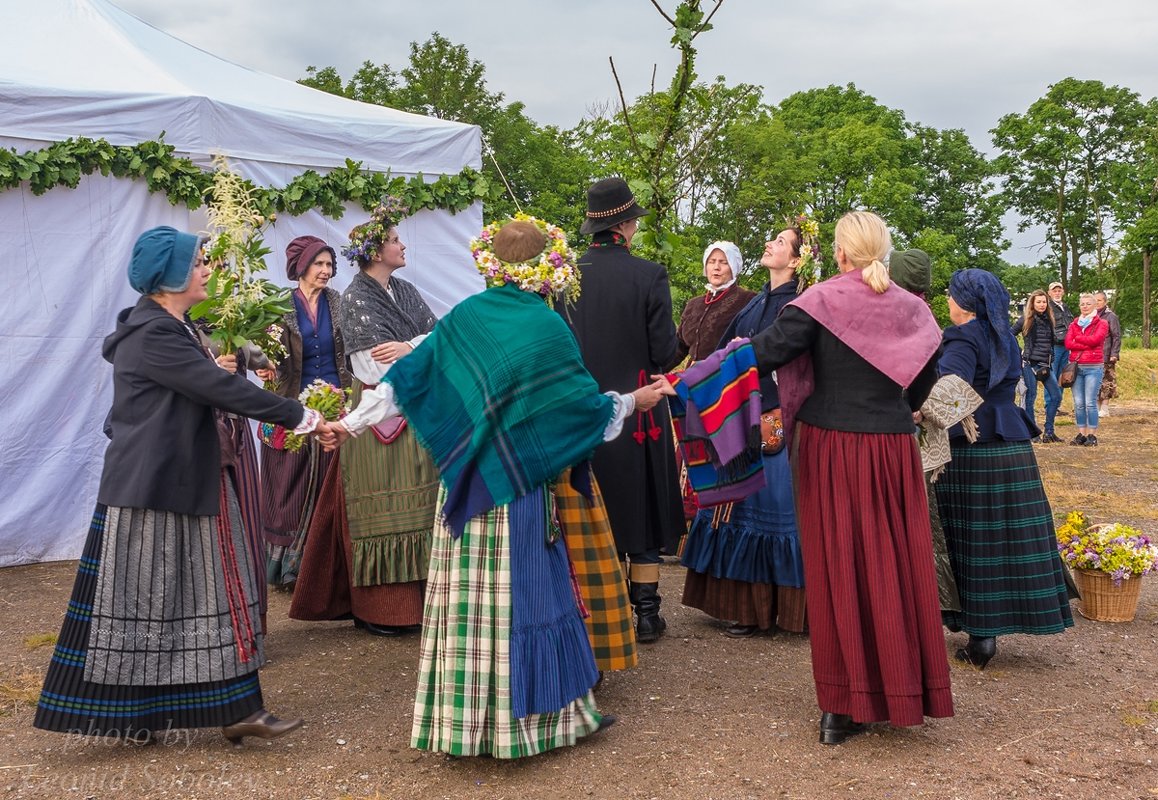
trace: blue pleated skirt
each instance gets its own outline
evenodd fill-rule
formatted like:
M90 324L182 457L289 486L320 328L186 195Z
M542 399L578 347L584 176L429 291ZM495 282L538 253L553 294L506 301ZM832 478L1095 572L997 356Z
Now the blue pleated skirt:
M698 512L689 532L681 561L690 570L717 578L794 587L804 586L804 572L793 501L793 487L786 449L775 455L764 457L765 485L760 491L730 506L702 509Z

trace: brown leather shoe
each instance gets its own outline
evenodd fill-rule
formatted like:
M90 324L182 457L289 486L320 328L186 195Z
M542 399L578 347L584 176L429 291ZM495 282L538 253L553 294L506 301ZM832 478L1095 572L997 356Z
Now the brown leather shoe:
M254 736L265 739L274 739L298 729L304 724L304 720L299 718L280 720L263 708L242 720L222 728L223 735L237 748L243 747L244 736Z

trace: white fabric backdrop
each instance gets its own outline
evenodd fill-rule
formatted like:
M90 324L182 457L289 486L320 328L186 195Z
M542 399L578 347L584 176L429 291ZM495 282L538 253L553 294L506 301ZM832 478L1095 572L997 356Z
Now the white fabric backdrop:
M179 154L207 167L213 153L224 152L242 173L260 185L283 186L307 168L324 173L353 157L370 170L409 177L419 173L435 177L482 165L479 128L336 97L234 64L176 39L103 0L0 0L6 44L0 51L0 146L23 152L73 136L102 138L121 146L164 138ZM0 432L0 476L6 489L0 507L0 566L78 556L95 500L105 444L100 428L111 400L111 368L99 356L102 338L113 329L116 312L136 301L124 274L132 244L141 231L162 223L193 232L205 229L204 215L171 206L165 197L149 195L145 185L98 176L84 177L76 190L57 188L37 198L25 187L0 194L0 403L7 423ZM417 285L438 315L482 286L466 247L481 226L481 206L460 213L422 212L401 225L409 266L400 274ZM280 219L266 239L275 252L269 259L270 277L284 284L284 246L295 236L308 233L322 237L339 251L350 228L367 217L360 209L348 209L344 218L335 222L316 213ZM348 284L352 267L341 265L333 285L340 290Z
M116 313L138 299L126 282L126 265L137 234L160 223L195 232L205 226L200 214L171 206L165 197L149 195L144 184L95 176L83 179L76 190L56 189L38 198L25 188L0 193L0 328L0 405L7 423L0 432L0 474L7 488L0 510L0 566L78 557L94 505L106 441L100 429L111 402L111 366L100 357L101 341L114 327ZM481 226L481 207L477 205L461 213L423 212L402 223L399 230L407 249L408 266L398 274L418 286L438 315L483 286L465 245ZM270 277L285 286L284 249L290 238L306 233L320 236L340 251L350 227L367 218L362 209L352 209L338 222L313 213L296 218L282 215L268 236ZM286 176L269 175L270 167L241 164L242 170L263 183L281 184ZM354 270L343 259L333 284L339 291L346 286Z

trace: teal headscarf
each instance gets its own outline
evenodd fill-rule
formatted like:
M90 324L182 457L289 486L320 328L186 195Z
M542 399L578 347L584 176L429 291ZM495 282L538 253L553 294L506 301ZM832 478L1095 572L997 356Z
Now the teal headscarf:
M127 270L129 283L137 293L146 295L158 292L181 292L187 289L204 240L197 235L181 232L169 226L159 226L143 232L135 243Z

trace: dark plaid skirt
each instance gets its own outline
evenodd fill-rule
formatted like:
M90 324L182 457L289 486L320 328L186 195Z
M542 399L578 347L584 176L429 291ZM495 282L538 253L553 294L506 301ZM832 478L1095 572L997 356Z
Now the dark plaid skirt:
M196 683L149 686L92 683L84 679L93 604L100 569L107 508L98 503L79 564L76 581L39 701L34 722L35 727L56 732L139 738L152 732L186 728L216 727L233 723L263 708L262 695L257 670L229 679Z
M962 612L946 614L946 624L956 624L975 636L993 636L1013 633L1056 634L1073 625L1064 571L1057 547L1052 514L1030 442L994 442L952 445L952 461L935 485L946 538L960 596Z

